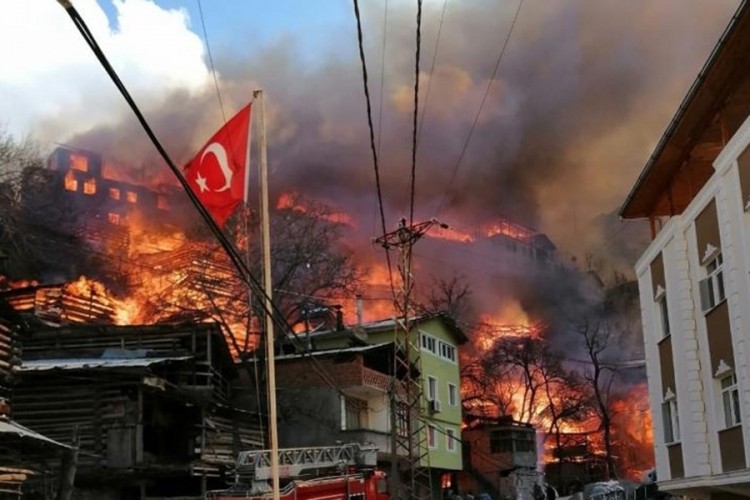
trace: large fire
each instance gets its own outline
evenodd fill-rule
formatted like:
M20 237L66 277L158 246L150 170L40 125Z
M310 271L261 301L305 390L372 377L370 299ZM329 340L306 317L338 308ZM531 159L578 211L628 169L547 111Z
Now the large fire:
M222 254L213 246L189 236L177 225L155 224L153 219L136 210L128 212L109 212L105 231L89 230L88 239L107 255L115 273L126 278L115 293L99 281L84 277L60 287L40 287L38 282L12 282L0 277L0 290L30 290L15 297L18 307L34 307L57 316L57 320L72 322L109 320L118 324L142 324L176 321L218 321L223 325L234 355L255 348L259 326L249 316L248 293ZM583 412L574 419L554 420L554 408L582 396L580 386L572 387L559 380L544 384L542 371L520 371L497 365L499 377L487 372L493 367L481 363L499 339L521 345L527 342L542 344L549 325L528 316L519 302L508 300L495 310L480 312L478 322L472 326L472 342L462 353L463 376L462 393L468 411L486 416L510 415L517 420L531 423L545 436L544 461L555 462L565 455L563 448L567 442L585 442L587 452L595 456L602 454L604 449L599 421L593 411ZM651 416L645 404L647 391L645 382L617 394L610 403L613 419L613 438L621 475L634 478L653 465ZM339 306L347 323L374 320L394 316L392 284L398 285L397 262L390 271L383 261L374 261L366 265L360 261L364 275L361 297L326 297L326 303ZM499 236L530 245L536 235L534 231L506 220L498 219L473 231L433 227L430 237L468 245L480 240ZM90 172L87 156L74 153L63 181L63 188L91 197L100 189L109 199L136 207L143 201L132 188L98 186L96 181L78 181L76 175ZM308 215L314 208L301 201L298 193L288 192L276 199L276 208ZM356 230L355 218L341 211L318 212L324 220ZM154 192L157 209L170 210L168 201ZM104 163L105 178L113 178L118 170ZM137 175L118 175L125 183L139 180ZM239 236L239 247L249 244L245 236Z
M575 407L571 403L588 399L591 387L579 382L573 384L554 375L544 363L540 353L533 350L544 345L544 337L547 326L542 322L532 322L514 303L509 303L495 315L485 315L478 326L466 359L463 358L462 397L468 410L473 414L488 417L510 416L515 420L532 424L545 439L541 456L544 463L587 460L597 457L603 461L605 450L601 421L592 405L584 408L572 418L554 418ZM654 467L653 446L653 428L648 403L647 383L643 382L616 390L610 398L608 406L612 422L612 445L618 476L640 481L644 472ZM498 341L518 346L517 357L493 357Z

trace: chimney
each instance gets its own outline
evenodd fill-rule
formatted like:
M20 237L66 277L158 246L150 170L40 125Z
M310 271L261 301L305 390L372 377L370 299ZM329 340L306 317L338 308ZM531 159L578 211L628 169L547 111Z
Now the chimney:
M356 308L357 326L361 326L363 321L363 304L362 295L360 294L356 294Z

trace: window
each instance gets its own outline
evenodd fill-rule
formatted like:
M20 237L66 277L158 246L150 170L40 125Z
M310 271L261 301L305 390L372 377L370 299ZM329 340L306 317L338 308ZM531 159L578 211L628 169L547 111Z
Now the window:
M435 377L429 376L427 378L427 401L438 401L438 381Z
M431 450L436 448L436 430L434 426L430 425L429 425L427 429L428 433L428 446Z
M505 453L511 453L513 450L513 445L510 433L506 431L492 431L490 435L490 453L494 454Z
M741 417L739 393L736 374L732 374L725 377L720 380L725 423L726 428L734 426L741 422Z
M720 253L706 265L706 271L707 277L699 282L702 312L706 313L722 302L725 298L725 292L723 278L723 262L722 255Z
M70 167L75 170L83 172L88 172L88 159L86 155L75 153L70 153Z
M117 213L108 213L108 222L114 225L119 225L120 223L120 215Z
M85 181L83 185L83 193L87 195L94 195L96 192L96 179L94 178L90 178Z
M535 451L535 432L521 431L514 431L512 435L513 439L514 450L517 452L531 452Z
M127 191L126 196L127 201L131 203L136 203L138 199L138 196L136 192L132 191Z
M503 429L490 432L490 453L494 454L509 453L522 453L534 452L536 448L535 437L536 435L534 429L516 429L512 430L508 429Z
M448 451L456 451L456 446L455 431L452 429L446 429L446 446Z
M118 200L120 199L120 189L116 188L109 188L108 192L111 199Z
M71 191L77 191L78 187L78 182L75 176L72 171L68 171L64 179L64 186L66 190Z
M426 334L422 333L421 336L421 344L422 348L434 354L438 353L437 352L436 345L436 339Z
M454 407L458 405L458 393L456 384L448 383L448 402L450 406Z
M364 423L367 406L366 402L354 398L344 397L344 413L343 430L352 430L364 428Z
M664 428L664 439L666 444L676 443L680 441L680 434L678 408L677 405L676 398L673 397L662 403L662 413Z
M440 340L440 350L439 355L444 358L451 361L455 362L455 347Z
M661 321L661 327L662 339L667 337L671 334L668 313L667 297L665 293L657 302Z

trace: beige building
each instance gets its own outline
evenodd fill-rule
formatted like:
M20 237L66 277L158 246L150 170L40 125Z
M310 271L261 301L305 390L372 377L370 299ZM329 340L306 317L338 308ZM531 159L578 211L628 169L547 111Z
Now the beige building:
M653 416L657 476L661 489L690 497L723 498L750 496L750 273L750 63L750 9L744 0L672 121L619 213L626 219L648 218L654 239L636 264L644 329L650 400Z

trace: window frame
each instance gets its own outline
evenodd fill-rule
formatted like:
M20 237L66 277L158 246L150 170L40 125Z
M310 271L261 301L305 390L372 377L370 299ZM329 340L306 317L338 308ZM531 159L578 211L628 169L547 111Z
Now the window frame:
M367 429L367 401L348 396L342 396L342 430L358 430ZM356 413L356 424L354 421L353 417ZM352 418L350 421L350 415Z
M742 424L742 412L741 403L739 395L739 387L736 372L732 372L723 376L719 380L719 384L721 396L721 403L724 420L724 428L728 429ZM729 385L723 385L729 379Z
M662 403L662 411L663 433L664 441L666 445L677 444L681 442L680 437L679 412L676 397L671 397L666 399Z
M439 382L438 378L428 374L427 379L427 401L440 401L439 396ZM434 381L434 387L432 386Z
M704 315L711 311L726 300L726 291L723 273L723 257L721 252L718 252L703 266L705 271L705 278L699 281L699 290L701 301L701 308Z
M448 402L449 406L453 407L457 407L459 399L458 392L458 386L455 384L449 382L447 385L448 387Z
M452 452L456 452L458 447L457 446L456 433L454 429L446 428L445 433L446 431L446 447L447 451Z
M431 424L427 426L427 439L428 449L433 450L437 449L437 445L436 430L435 426Z
M661 340L671 336L671 327L669 319L669 309L667 301L667 294L663 293L656 301L657 308L657 312L660 318Z

